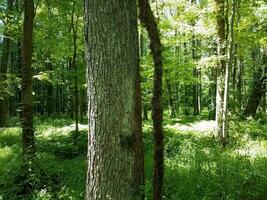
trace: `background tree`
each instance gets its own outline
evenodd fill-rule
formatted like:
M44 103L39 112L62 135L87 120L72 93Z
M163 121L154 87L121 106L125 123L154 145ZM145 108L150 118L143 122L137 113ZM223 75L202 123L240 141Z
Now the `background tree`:
M11 17L13 9L14 4L13 0L7 0L6 5L5 23L4 25L3 44L1 61L0 66L0 82L1 86L0 99L0 127L4 127L6 123L7 111L7 98L6 98L8 91L6 91L7 85L7 72L9 60L11 41L11 35L10 31L11 23Z
M153 130L154 142L154 165L153 188L153 199L158 200L162 199L164 168L164 160L163 125L162 127L163 119L163 115L162 92L162 80L163 68L162 49L159 30L158 31L156 20L150 6L149 1L139 1L140 15L140 19L143 24L146 28L150 39L150 46L153 58L154 64L154 77L153 86L152 109Z
M34 129L33 124L33 113L32 90L32 67L31 69L32 61L32 50L33 42L32 44L33 34L34 7L34 4L32 0L25 0L24 3L24 21L23 28L22 51L22 86L21 90L22 110L21 116L22 130L23 156L25 168L26 180L26 184L24 185L25 189L24 189L26 193L30 193L32 189L32 184L31 179L33 164L33 160L35 153Z

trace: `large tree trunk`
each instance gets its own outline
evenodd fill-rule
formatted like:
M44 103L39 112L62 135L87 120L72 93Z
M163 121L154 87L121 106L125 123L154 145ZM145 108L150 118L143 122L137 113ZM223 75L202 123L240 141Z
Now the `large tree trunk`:
M217 21L217 31L218 35L217 54L220 57L216 72L217 78L217 82L216 87L217 85L216 92L216 131L219 137L222 138L222 130L223 104L224 92L225 64L225 57L224 59L225 53L225 37L226 39L225 32L225 11L224 0L216 0L217 12L217 17L216 15Z
M5 19L6 19L4 31L3 45L2 49L3 49L0 66L0 84L4 85L4 90L6 84L5 84L7 76L7 72L9 56L10 46L11 43L9 29L8 31L10 24L10 16L13 9L13 0L7 0L6 16ZM6 124L7 104L5 91L4 94L0 94L0 127L4 127Z
M113 0L111 3L103 0L85 0L85 53L87 61L88 99L89 134L88 139L88 166L86 188L86 200L107 200L111 199L118 200L136 200L141 199L142 195L134 189L138 188L134 175L135 171L134 166L134 138L131 136L136 129L134 120L136 115L135 109L136 89L136 75L139 64L138 51L137 12L136 2L131 0Z
M157 25L154 15L152 11L148 0L139 0L140 14L140 19L143 24L146 28L151 42L150 46L154 62L154 83L153 88L152 109L153 131L155 145L154 150L154 165L153 188L153 200L161 200L162 198L163 183L164 163L164 145L163 141L164 137L163 132L163 128L162 124L163 122L162 87L163 62L162 57L162 50L159 31Z

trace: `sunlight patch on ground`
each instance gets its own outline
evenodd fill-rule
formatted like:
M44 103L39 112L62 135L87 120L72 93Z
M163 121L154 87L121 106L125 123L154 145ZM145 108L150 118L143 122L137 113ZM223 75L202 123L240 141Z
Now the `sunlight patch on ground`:
M265 141L253 141L250 139L246 138L242 138L244 141L245 145L236 149L233 153L236 154L243 156L247 156L253 158L259 157L263 157L267 158L267 148L265 146Z
M0 148L0 157L1 159L5 159L9 157L13 154L13 149L11 147L7 147L7 146L3 148Z
M199 132L205 134L209 134L214 131L215 127L215 121L204 121L206 120L194 123L191 123L187 125L182 124L178 123L174 125L168 125L165 127L169 128L172 128L179 131L194 132Z
M60 136L64 135L68 135L72 132L75 131L75 124L70 124L72 125L62 127L58 128L60 127L51 127L41 131L41 134L38 136L42 137L47 138L51 136L55 136L59 135ZM79 131L84 131L88 129L88 126L87 125L79 124Z

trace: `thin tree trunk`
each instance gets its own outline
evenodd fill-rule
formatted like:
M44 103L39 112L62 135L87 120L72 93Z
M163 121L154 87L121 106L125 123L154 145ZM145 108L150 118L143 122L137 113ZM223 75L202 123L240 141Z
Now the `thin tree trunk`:
M143 31L143 29L142 27L139 35L139 51L140 49L139 54L142 62L142 58L146 55L146 45L145 45L146 43ZM142 102L143 112L143 118L144 120L148 120L148 107L147 103L145 99L145 96ZM142 95L141 96L142 98Z
M75 13L75 3L74 1L72 11L71 26L73 37L73 53L72 62L72 66L74 69L74 106L75 124L75 141L78 136L79 126L79 96L78 87L77 70L77 65L76 61L77 55L77 24L76 26L74 21Z
M243 64L242 60L238 60L238 75L237 90L237 98L238 104L237 102L238 106L238 112L241 112L243 107L242 95L242 91L243 75Z
M168 95L169 103L170 116L171 118L175 118L176 116L174 101L173 97L172 96L172 91L170 81L169 79L166 79L166 83Z
M23 158L25 170L25 175L26 179L24 183L24 192L27 194L31 193L32 187L31 179L33 172L33 160L35 153L34 129L33 126L33 114L32 91L32 67L31 69L32 61L32 49L33 29L34 9L34 5L33 0L24 0L24 18L22 48L22 86L21 90L22 104L22 112L21 116L22 126L22 131L23 153Z
M195 79L196 83L193 84L193 101L194 115L198 115L200 114L200 110L199 93L199 82L198 84L199 78L199 73L196 65L193 70L193 75ZM192 45L192 58L195 62L197 59L196 51L197 47L197 40L195 39L195 35L193 32Z
M35 150L34 146L34 140L33 117L32 94L32 70L31 66L32 62L32 41L33 27L34 11L34 7L33 0L25 0L24 3L25 8L24 15L23 35L22 52L22 124L23 146L23 154L25 158L33 156Z
M134 104L135 102L134 109L134 124L133 129L134 147L133 145L134 151L134 180L136 188L135 189L138 193L137 197L138 196L140 196L142 200L146 199L145 198L145 184L144 163L144 152L142 128L142 105L141 84L141 76L140 65L138 65L136 70L135 77Z
M232 5L232 14L230 22L228 41L227 61L226 69L224 93L224 98L222 124L222 136L221 134L222 144L224 146L226 146L228 137L229 122L228 118L229 100L229 89L230 77L230 73L232 68L234 52L234 27L236 7L236 0L233 0Z
M51 82L47 82L46 85L46 107L47 115L50 116L52 115L54 111L53 106L54 102L53 93L54 87L53 89L53 84ZM48 59L46 62L46 69L49 73L50 72L52 71L52 67L53 67L52 63L49 59L49 56Z
M134 101L138 98L136 75L139 65L137 19L137 11L136 2L131 0L114 0L108 3L104 0L85 0L85 52L87 65L89 130L88 141L88 164L86 188L86 199L89 200L138 200L142 199L142 195L136 189L138 185L134 176L135 172L135 163L133 131L139 129L140 124L134 121L137 115L135 109L141 112Z
M163 130L163 125L162 127L163 119L162 91L162 77L163 71L162 48L160 38L159 30L158 30L156 21L148 0L139 0L140 16L139 16L142 23L146 28L151 42L150 46L154 62L154 83L153 87L152 110L153 130L155 146L154 149L154 165L153 188L153 200L162 200L163 186L164 164L164 148L163 137L164 139Z
M217 12L217 17L216 15L217 21L217 25L218 39L217 50L218 50L217 54L219 58L219 60L216 73L217 77L217 81L216 86L217 86L216 91L216 131L219 137L222 138L222 128L223 106L224 92L225 64L225 37L226 39L225 32L225 11L224 0L216 0Z
M146 103L143 103L143 120L148 120L148 107Z

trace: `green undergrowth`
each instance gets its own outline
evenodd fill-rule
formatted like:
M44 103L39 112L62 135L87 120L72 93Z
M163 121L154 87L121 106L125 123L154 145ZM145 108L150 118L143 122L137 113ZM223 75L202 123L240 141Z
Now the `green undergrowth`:
M176 200L267 200L267 144L266 137L267 129L266 124L251 119L241 122L231 122L230 143L226 149L222 149L220 143L213 134L203 134L192 131L180 131L170 127L169 124L174 125L178 123L186 125L194 123L202 119L192 117L168 119L164 122L165 128L165 176L164 199ZM0 130L0 200L28 199L41 200L67 199L74 200L84 199L86 168L86 162L87 136L86 125L81 125L79 135L75 144L73 142L73 121L67 118L41 119L35 118L37 155L33 169L36 173L32 176L33 188L32 196L24 196L22 187L23 181L21 165L21 131L18 127L19 123L13 120L9 128ZM144 121L144 126L146 189L147 200L152 200L153 151L152 121Z

